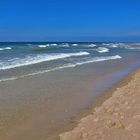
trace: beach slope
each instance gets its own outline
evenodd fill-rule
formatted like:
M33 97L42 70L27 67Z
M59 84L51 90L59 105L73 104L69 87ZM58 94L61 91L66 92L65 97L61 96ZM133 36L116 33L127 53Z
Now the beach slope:
M67 132L60 134L60 139L63 140L140 140L140 70L137 70L126 83L122 86L116 89L111 97L104 102L100 107L96 108L94 112L81 120L77 127L72 130L69 132Z

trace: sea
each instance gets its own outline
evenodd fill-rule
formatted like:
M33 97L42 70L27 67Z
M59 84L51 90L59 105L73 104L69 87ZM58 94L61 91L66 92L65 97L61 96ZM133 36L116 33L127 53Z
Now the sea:
M111 61L129 58L136 59L138 62L140 59L140 43L121 43L103 42L101 43L89 42L38 42L1 42L0 45L0 82L22 78L35 75L67 68L71 68L90 63L99 63L105 61Z
M52 139L54 140L59 139L58 135L63 132L76 125L79 119L90 112L97 103L110 97L112 92L110 88L116 89L115 85L130 73L140 66L140 43L100 42L31 42L1 42L0 45L0 131L0 140L12 139L17 140L37 140Z

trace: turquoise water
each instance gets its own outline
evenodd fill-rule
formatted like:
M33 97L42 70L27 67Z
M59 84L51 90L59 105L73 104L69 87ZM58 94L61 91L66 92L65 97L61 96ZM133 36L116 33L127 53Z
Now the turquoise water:
M135 59L135 58L139 59L140 55L140 43L96 43L92 42L88 43L79 43L75 42L67 43L63 42L59 43L53 42L46 43L48 42L35 42L31 43L31 42L18 43L14 42L16 43L0 43L0 81L13 80L15 79L38 74L66 68L78 67L79 65L83 65L89 63L99 63L102 61L113 61L119 59L124 59L129 57L130 58Z

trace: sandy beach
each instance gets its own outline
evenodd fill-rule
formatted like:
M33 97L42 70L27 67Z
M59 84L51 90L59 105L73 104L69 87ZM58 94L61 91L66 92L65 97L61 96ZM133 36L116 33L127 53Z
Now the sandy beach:
M110 0L42 0L24 0L20 1L16 0L1 0L0 5L0 97L0 140L140 140L140 17L140 0L118 0L114 1Z
M72 130L61 134L60 137L61 140L139 140L140 138L140 86L140 69L139 69L129 76L123 85L115 90L110 98L103 102L103 104L99 107L95 108L95 109L92 114L89 115L80 120L79 124Z
M41 44L46 46L46 43L38 43L29 44L25 43L8 43L0 44L2 49L11 46L10 50L1 50L0 71L0 140L58 140L60 134L67 132L75 128L81 119L93 113L93 110L99 106L105 101L112 96L114 89L120 87L117 83L124 81L125 84L130 80L123 80L124 78L128 79L130 73L137 69L140 65L139 47L134 44L110 43L106 44L102 43L77 43L78 47L73 47L73 43L66 43L64 44L70 47L64 47L62 43L56 43L56 45L50 43L51 49L47 47L39 49ZM97 122L98 125L103 124L100 120L101 124ZM115 47L111 45L115 45ZM104 114L100 116L104 116Z
M59 71L50 72L34 76L31 76L11 81L1 82L0 85L0 140L32 140L30 139L39 140L58 140L60 134L71 130L77 126L77 121L86 116L92 113L93 109L110 97L113 92L112 88L120 87L117 83L123 79L123 77L129 77L130 73L136 69L139 65L136 60L136 63L130 61L126 65L126 59L123 60L109 61L101 63L95 63L87 65L80 66L75 68L68 69L64 69ZM65 134L61 135L61 139L73 139L71 138L65 138ZM105 119L102 117L106 114L103 112L100 117L100 119ZM100 125L104 123L100 121L96 124ZM76 136L82 133L78 131L79 133L76 132ZM129 82L126 79L124 83ZM83 135L85 136L86 131ZM92 124L91 122L88 123ZM90 125L87 126L90 127ZM78 138L81 139L81 137Z

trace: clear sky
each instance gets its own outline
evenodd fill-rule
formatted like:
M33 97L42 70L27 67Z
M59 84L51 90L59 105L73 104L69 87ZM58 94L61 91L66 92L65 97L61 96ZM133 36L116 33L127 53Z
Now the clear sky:
M0 41L140 41L140 0L0 0Z

